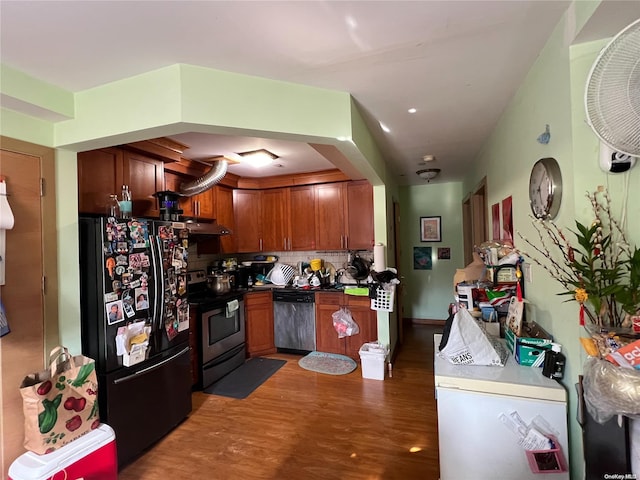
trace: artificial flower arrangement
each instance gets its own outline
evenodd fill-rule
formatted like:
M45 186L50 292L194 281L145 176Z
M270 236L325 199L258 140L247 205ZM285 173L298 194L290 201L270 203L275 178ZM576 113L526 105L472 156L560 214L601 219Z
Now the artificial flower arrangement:
M568 296L580 304L580 324L585 325L585 315L596 327L632 327L633 318L640 314L640 250L630 247L621 224L613 217L611 210L611 200L607 191L601 187L595 192L586 194L592 205L594 220L588 227L576 221L576 247L571 243L562 229L550 220L535 219L533 224L538 234L540 242L534 243L519 233L523 240L545 259L542 260L525 252L520 252L543 268L566 289L559 294Z
M593 418L603 423L614 415L640 415L640 316L640 249L629 245L623 226L612 214L610 196L606 189L600 187L595 192L587 194L595 218L588 227L576 221L576 231L572 231L578 244L572 244L565 232L551 220L535 219L533 224L538 234L539 242L533 242L518 232L519 236L543 258L520 252L545 270L566 289L559 294L579 303L579 325L584 325L590 336L579 339L589 356L584 367L584 384L587 407Z

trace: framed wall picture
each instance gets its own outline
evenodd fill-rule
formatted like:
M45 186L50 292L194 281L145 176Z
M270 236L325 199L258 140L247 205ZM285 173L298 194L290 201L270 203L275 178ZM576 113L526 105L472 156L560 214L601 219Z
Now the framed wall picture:
M437 258L440 260L447 260L451 259L451 256L450 247L439 247L437 251Z
M413 268L416 270L432 270L433 261L432 260L432 247L414 247L413 258Z
M430 216L428 217L420 217L420 240L423 242L441 242L441 216Z

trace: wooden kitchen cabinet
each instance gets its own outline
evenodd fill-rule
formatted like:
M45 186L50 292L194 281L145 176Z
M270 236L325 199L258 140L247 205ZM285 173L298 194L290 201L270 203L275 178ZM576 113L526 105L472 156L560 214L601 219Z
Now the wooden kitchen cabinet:
M305 185L307 186L293 187L289 188L289 206L290 234L289 249L296 251L316 250L316 220L314 212L315 208L315 189L313 185Z
M321 250L341 250L346 249L357 250L372 249L374 242L373 207L373 187L366 181L345 182L315 185L316 249Z
M345 228L346 234L346 248L354 250L363 249L369 249L373 248L374 242L374 221L373 198L373 187L368 181L353 181L346 183L346 197L345 201L346 211L346 224Z
M237 252L236 241L238 237L236 230L233 203L233 189L219 185L212 188L214 202L215 218L218 224L229 228L233 233L230 235L222 235L219 240L220 244L220 253L233 253Z
M108 208L111 204L110 195L120 195L123 182L123 150L116 148L107 148L78 153L77 158L78 192L78 208L80 213L90 213L104 215L108 213Z
M268 291L252 292L246 294L244 299L245 307L245 320L247 356L251 357L275 353L276 349L274 341L274 319L273 310L272 293L269 289Z
M261 191L257 190L233 190L233 203L235 223L235 228L234 235L236 238L237 253L256 252L262 251L262 244L261 229L262 225L261 216L262 212L261 203Z
M359 361L359 350L364 343L377 340L377 312L370 309L370 301L368 297L357 297L331 292L316 293L316 349L321 352L342 354ZM342 307L348 308L354 320L358 325L359 333L350 337L339 338L333 326L332 314Z
M347 248L345 244L345 192L343 183L329 183L315 186L315 212L316 234L316 250L341 250Z
M289 188L266 189L261 192L261 206L262 212L260 220L261 222L261 251L283 251L290 250L289 242L291 237L290 232L289 201Z
M212 220L216 219L215 210L214 194L213 189L209 189L201 193L188 197L180 197L179 202L179 207L183 212L182 216L206 220ZM170 172L165 172L165 190L179 192L181 183L191 181L192 178Z
M289 192L287 188L263 190L235 190L233 195L234 211L237 234L237 251L242 253L268 251L280 251L289 250L290 228L288 209Z
M133 216L150 217L159 217L159 209L156 199L153 195L158 191L164 190L164 165L162 161L137 153L114 147L79 153L77 158L78 170L78 200L80 213L106 214L109 203L109 195L120 195L123 185L129 185L129 189L132 194L133 210Z

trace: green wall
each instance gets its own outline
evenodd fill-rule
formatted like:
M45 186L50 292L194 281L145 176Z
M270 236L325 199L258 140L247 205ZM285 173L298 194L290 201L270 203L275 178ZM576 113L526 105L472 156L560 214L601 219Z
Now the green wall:
M1 135L56 148L57 202L58 217L59 313L60 340L75 353L80 351L79 287L78 260L76 152L189 131L255 136L334 145L361 176L376 185L375 220L376 241L388 243L387 202L392 200L382 180L388 175L386 164L349 93L318 88L181 64L177 64L72 94L4 66L1 71L3 100L0 127ZM394 345L397 329L386 312L379 312L378 323L380 341Z
M598 142L585 121L583 101L584 87L589 69L604 42L570 47L570 43L599 2L577 2L564 16L506 110L478 158L473 173L465 178L465 190L468 190L484 176L488 178L488 204L492 205L509 195L513 196L513 212L514 230L531 239L537 238L530 216L528 200L528 181L531 168L539 158L554 157L560 164L563 180L563 191L560 211L555 221L562 228L573 227L576 219L591 223L589 204L584 196L585 192L595 190L598 185L608 185L617 204L621 205L624 186L628 182L627 216L633 221L628 226L631 239L637 243L640 239L640 225L634 219L640 218L640 168L623 175L607 175L598 168ZM574 385L577 381L585 357L578 338L586 335L578 323L578 305L574 302L564 303L565 298L557 295L563 288L534 264L532 268L532 282L526 284L526 296L531 303L527 308L528 318L537 322L554 335L556 341L562 344L567 358L567 366L563 382L569 398L569 410L568 414L572 478L582 478L584 472L581 429L576 420L577 400ZM545 124L550 124L551 140L546 146L535 140L545 130ZM515 245L526 251L528 246L516 234Z
M404 318L433 319L443 320L447 318L448 305L454 301L453 280L456 269L464 267L462 224L462 184L458 182L450 183L434 183L416 186L399 187L401 235L401 272L404 287L402 301ZM441 216L442 242L420 242L420 216ZM414 247L430 247L432 251L432 270L416 270L413 266ZM440 246L450 248L451 256L450 260L438 260L437 251Z

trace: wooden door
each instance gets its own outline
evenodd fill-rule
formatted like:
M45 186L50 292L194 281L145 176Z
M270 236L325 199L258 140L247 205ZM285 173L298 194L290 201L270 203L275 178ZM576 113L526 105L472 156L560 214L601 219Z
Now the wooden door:
M288 242L289 236L289 210L288 206L289 192L287 188L280 188L276 189L270 189L262 191L261 199L262 217L262 251L282 251L289 250Z
M156 192L164 190L164 166L163 162L137 153L124 151L124 183L129 184L129 189L132 195L133 211L133 216L150 217L155 218L159 217L160 213L157 200L154 195ZM122 185L119 185L120 192Z
M219 225L223 225L231 230L234 234L226 235L220 237L220 253L234 253L237 251L236 244L237 235L235 231L235 226L233 204L233 190L222 186L216 185L213 190L214 201L216 214L216 220Z
M51 249L51 245L43 244L43 211L49 215L53 206L52 218L47 218L45 222L52 222L53 228L44 228L55 252L55 203L54 178L50 177L51 189L41 198L41 178L43 174L43 159L39 156L7 151L3 140L3 148L0 152L0 174L6 181L7 199L15 219L13 229L5 231L6 251L2 260L5 265L5 284L0 287L0 293L5 309L10 332L1 339L0 358L0 377L2 392L0 399L3 414L0 418L1 445L0 458L2 478L7 478L8 466L25 451L22 445L24 436L21 396L18 387L25 375L44 369L45 337L51 337L52 341L58 342L57 317L51 320L51 327L45 324L45 298L43 290L43 281L46 273L52 276L49 297L56 296L55 270L47 272L44 253ZM53 151L50 151L51 170L53 168ZM54 307L57 314L57 299Z
M111 204L110 195L116 195L120 196L122 184L124 183L123 158L123 151L117 148L106 148L85 152L81 152L77 154L78 196L78 209L80 213L86 213L104 215L108 212L108 208Z
M236 230L233 235L236 237L237 253L256 252L262 251L261 202L261 192L254 190L234 190L233 195L234 218Z
M346 248L345 241L345 216L344 207L345 203L344 198L343 183L330 183L315 186L315 190L316 246L316 250L340 250Z
M289 210L290 222L290 249L302 251L315 250L316 246L316 221L314 212L315 204L315 189L312 185L297 187L291 187L289 192L290 198L290 206Z
M250 293L245 296L245 316L246 336L247 354L249 357L262 355L276 352L274 340L274 324L272 294L271 291L265 291Z
M315 297L316 299L315 309L316 315L316 350L321 352L345 354L345 343L344 339L340 339L333 325L332 313L340 309L343 298L343 293L317 293Z
M349 249L369 249L373 248L374 242L374 219L373 196L373 186L366 181L357 181L353 182L349 182L346 187L347 222L346 233L346 247Z

